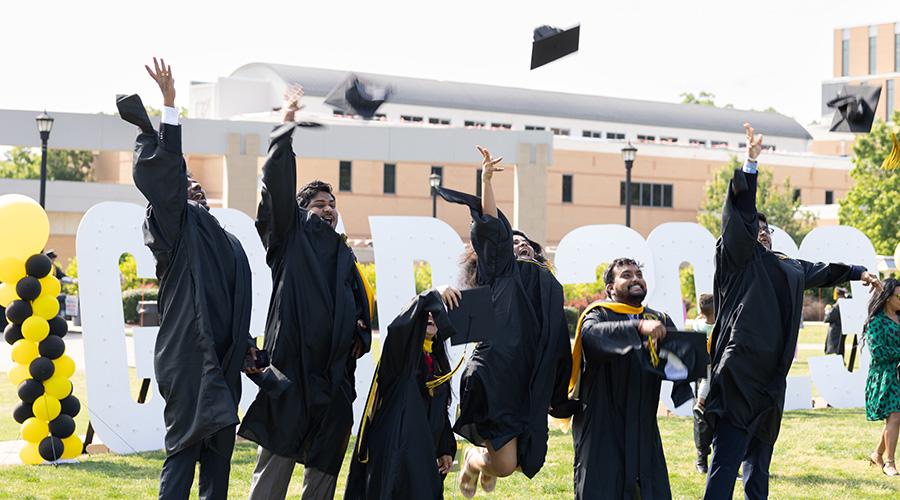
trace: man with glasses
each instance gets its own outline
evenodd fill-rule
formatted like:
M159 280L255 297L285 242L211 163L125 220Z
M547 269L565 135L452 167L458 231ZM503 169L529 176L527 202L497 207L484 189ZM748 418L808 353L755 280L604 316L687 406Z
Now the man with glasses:
M712 456L704 499L731 499L738 468L743 461L743 481L746 499L767 498L769 469L774 444L780 429L786 385L786 377L792 361L797 340L804 289L833 286L849 280L861 280L877 289L881 286L877 276L861 266L806 262L772 250L771 230L764 215L756 211L757 158L761 150L762 135L755 136L752 127L744 124L748 136L747 159L742 169L736 170L728 188L722 214L722 233L716 244L714 292L716 323L711 336L710 351L712 370L705 415L714 430Z

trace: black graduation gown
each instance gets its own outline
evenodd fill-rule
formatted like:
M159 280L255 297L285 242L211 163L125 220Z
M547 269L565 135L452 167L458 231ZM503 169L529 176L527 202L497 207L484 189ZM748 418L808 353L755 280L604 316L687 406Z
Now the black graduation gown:
M272 364L291 383L275 397L261 389L242 421L238 434L278 455L295 458L301 463L332 475L338 475L349 438L353 420L352 404L356 397L354 376L356 361L350 354L352 338L359 334L367 353L371 340L370 325L364 331L356 330L357 319L362 318L367 326L371 324L365 287L357 269L354 255L342 237L317 215L298 206L296 199L296 165L291 138L295 124L285 124L275 128L270 137L269 153L263 168L262 200L258 208L256 225L267 251L266 260L272 271L273 290L269 306L264 343Z
M834 304L829 314L828 312L822 320L828 324L824 354L844 354L844 347L840 313L840 300Z
M755 436L768 444L775 444L780 428L786 387L786 379L795 351L802 308L802 295L805 288L828 287L860 277L864 267L837 264L815 263L793 258L767 249L757 241L758 223L756 207L756 174L749 174L737 169L729 185L722 214L722 234L716 244L714 292L716 323L711 336L710 352L712 368L709 394L706 401L706 418L713 428L719 418L727 417L733 426L749 431L759 421Z
M135 184L149 202L144 228L144 241L153 253L160 285L159 298L160 325L155 347L154 368L160 393L165 400L166 451L169 456L238 422L238 404L241 388L240 374L245 353L253 343L249 333L251 302L251 275L247 258L237 238L223 229L215 218L195 201L187 199L186 165L181 154L181 127L162 124L159 134L154 131L138 95L119 98L117 104L122 118L140 127L135 145L133 175ZM226 442L209 444L221 454L230 457L233 435Z
M637 330L639 320L596 306L583 316L581 327L581 340L583 359L579 395L583 407L574 413L573 422L575 499L633 499L636 483L640 481L641 497L646 500L671 498L667 469L656 418L659 401L661 378L644 367L650 357ZM674 328L671 318L663 313L645 307L639 319L660 320L670 329Z
M439 294L433 290L423 292L406 304L399 316L389 325L377 371L368 399L366 414L362 420L352 460L344 500L441 499L443 491L442 477L438 471L436 458L443 454L455 455L456 443L450 428L446 404L450 394L448 382L437 387L434 398L424 397L417 371L422 361L422 350L429 311L433 315L442 340L453 331Z
M476 445L483 446L488 439L497 450L518 435L517 457L523 473L530 479L542 468L547 450L548 431L547 418L549 407L567 402L567 384L571 369L571 353L563 306L563 289L547 266L530 259L517 259L512 247L512 228L501 211L498 218L481 214L481 198L441 188L440 193L447 200L468 205L471 210L472 222L470 238L477 255L477 284L491 287L497 334L491 340L478 343L462 374L460 388L460 414L454 425L454 431Z

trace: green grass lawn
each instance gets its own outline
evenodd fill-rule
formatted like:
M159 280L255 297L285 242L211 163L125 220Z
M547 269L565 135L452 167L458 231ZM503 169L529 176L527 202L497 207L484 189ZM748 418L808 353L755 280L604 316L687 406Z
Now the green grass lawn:
M867 457L874 448L883 425L879 422L866 422L864 409L827 409L786 412L771 466L770 497L774 499L890 499L900 497L900 478L889 478L868 465ZM125 498L133 500L156 498L159 472L165 456L161 451L130 455L109 454L79 457L79 463L56 466L0 466L0 499L72 499ZM480 492L478 497L505 499L572 499L572 436L554 431L550 435L549 450L544 468L532 481L519 474L500 480L495 491L488 496ZM702 496L705 477L695 472L691 418L660 417L658 421L666 455L673 497L679 499L696 499ZM232 462L230 497L246 498L255 461L256 446L248 442L238 442ZM0 387L0 440L18 440L19 426L11 417L11 409L17 400L14 388L4 380ZM807 357L822 355L821 349L800 351L800 359L792 366L791 375L808 375ZM801 329L801 343L815 344L824 343L824 327ZM300 499L302 468L298 466L287 498ZM445 498L461 498L455 487L456 473L449 475L445 487ZM83 400L85 393L83 371L73 376L77 396ZM336 498L342 498L347 472L349 452L339 480ZM78 434L84 434L87 424L85 407L78 419ZM743 498L740 482L736 482L734 499ZM137 394L139 381L132 377L133 394ZM196 484L191 497L197 497Z

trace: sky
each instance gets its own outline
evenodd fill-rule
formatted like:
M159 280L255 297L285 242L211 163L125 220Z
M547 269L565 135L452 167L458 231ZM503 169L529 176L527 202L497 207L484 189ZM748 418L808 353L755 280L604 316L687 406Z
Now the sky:
M179 104L187 105L190 81L214 81L253 61L657 101L680 102L682 93L711 92L717 105L732 104L735 108L761 110L772 107L804 124L820 118L821 81L833 77L833 29L900 21L900 1L770 0L736 2L703 0L667 1L531 1L458 0L451 2L396 1L301 1L200 2L192 0L144 2L47 0L35 2L2 2L0 38L0 108L56 112L113 113L116 93L140 93L146 103L159 107L158 89L142 67L160 55L173 67ZM530 72L529 68L533 28L545 24L566 29L581 24L580 52Z

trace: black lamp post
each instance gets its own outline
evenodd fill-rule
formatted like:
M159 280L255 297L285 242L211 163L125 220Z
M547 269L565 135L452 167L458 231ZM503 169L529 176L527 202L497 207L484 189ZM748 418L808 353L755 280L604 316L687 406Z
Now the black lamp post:
M429 181L431 188L431 193L433 204L432 217L436 219L436 201L438 194L437 188L441 182L441 176L436 173L432 173L429 177Z
M631 172L637 149L631 145L630 140L626 147L621 150L623 159L625 163L626 171L625 201L626 205L626 220L625 225L630 228L631 197L632 197L631 190Z
M40 206L45 209L45 195L46 187L47 165L47 146L50 133L53 125L54 119L47 115L46 110L36 117L37 126L39 131L42 144L40 188Z

